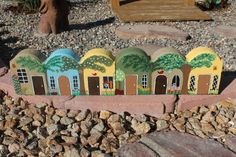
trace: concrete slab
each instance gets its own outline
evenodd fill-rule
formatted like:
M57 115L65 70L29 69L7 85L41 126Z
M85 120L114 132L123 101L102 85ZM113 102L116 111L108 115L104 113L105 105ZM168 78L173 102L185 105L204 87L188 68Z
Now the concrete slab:
M178 40L187 40L191 38L188 33L186 33L173 27L161 25L143 24L138 24L136 25L129 25L119 26L116 30L116 34L119 38L124 39L162 39L164 38Z
M153 157L154 152L157 156L164 157L219 157L236 157L235 153L229 149L225 148L224 146L217 142L213 140L207 139L203 139L186 133L182 133L175 131L171 131L167 132L155 132L148 135L142 137L139 142L134 143L129 145L126 145L120 148L117 153L118 157L138 157L140 152L136 149L138 148L143 151L142 154L152 154ZM229 144L233 144L236 142L232 142ZM148 148L150 149L144 149L146 148L144 147Z

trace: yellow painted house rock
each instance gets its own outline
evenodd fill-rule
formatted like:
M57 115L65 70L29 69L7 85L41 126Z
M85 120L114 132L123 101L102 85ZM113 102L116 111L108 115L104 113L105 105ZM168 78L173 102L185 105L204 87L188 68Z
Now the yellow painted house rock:
M189 52L186 56L186 58L187 62L192 63L190 62L195 62L195 67L192 66L192 69L189 75L188 86L188 90L189 94L201 94L199 95L208 94L218 94L221 77L221 74L223 66L223 62L219 56L211 49L206 47L198 47ZM209 63L210 60L211 64L209 65L208 66L207 61ZM207 66L203 66L203 65L207 65Z
M84 83L83 87L86 95L115 95L115 66L114 57L111 52L104 49L98 48L90 50L86 53L84 57L81 58L80 62L83 67L83 69L81 73L83 75L82 78Z

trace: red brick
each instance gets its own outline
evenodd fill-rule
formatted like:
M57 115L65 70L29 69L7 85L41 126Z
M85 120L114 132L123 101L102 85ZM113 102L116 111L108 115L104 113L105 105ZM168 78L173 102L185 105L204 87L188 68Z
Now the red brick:
M63 108L75 110L80 110L89 109L93 111L108 110L117 113L125 112L126 111L133 114L145 114L153 116L158 117L164 113L164 111L169 112L173 112L174 108L174 103L177 98L173 95L146 95L124 96L75 96L77 97L69 96L42 96L36 95L38 96L20 96L25 100L31 103L37 103L42 102L50 104L52 103L56 108ZM11 74L9 73L4 76L5 77L0 77L0 89L6 92L13 97L18 97L13 88L11 81Z
M213 105L213 104L226 99L236 99L236 78L235 80L231 82L232 83L228 85L220 95L180 95L178 103L178 111L183 111L187 109L190 109L195 106L208 106Z

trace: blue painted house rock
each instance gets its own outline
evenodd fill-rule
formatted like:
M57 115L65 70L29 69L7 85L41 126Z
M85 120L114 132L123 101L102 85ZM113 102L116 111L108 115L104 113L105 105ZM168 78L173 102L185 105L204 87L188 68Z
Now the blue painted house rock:
M80 81L79 64L80 58L70 49L65 48L63 49L59 49L53 52L50 56L45 62L45 65L52 65L51 67L47 67L47 77L49 94L52 95L80 95Z

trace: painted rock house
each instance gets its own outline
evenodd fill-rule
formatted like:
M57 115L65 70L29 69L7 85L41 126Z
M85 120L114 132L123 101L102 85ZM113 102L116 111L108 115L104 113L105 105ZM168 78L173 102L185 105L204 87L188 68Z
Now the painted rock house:
M56 50L47 58L36 50L26 49L18 53L10 62L10 69L12 73L13 86L18 94L27 95L101 95L109 96L114 95L137 95L160 94L218 94L223 66L223 62L217 54L212 49L205 47L199 47L189 52L186 56L182 56L176 49L170 48L162 48L157 50L150 57L144 50L137 48L126 48L121 50L115 58L111 52L104 49L98 48L90 50L81 58L74 52L70 49L65 48Z

